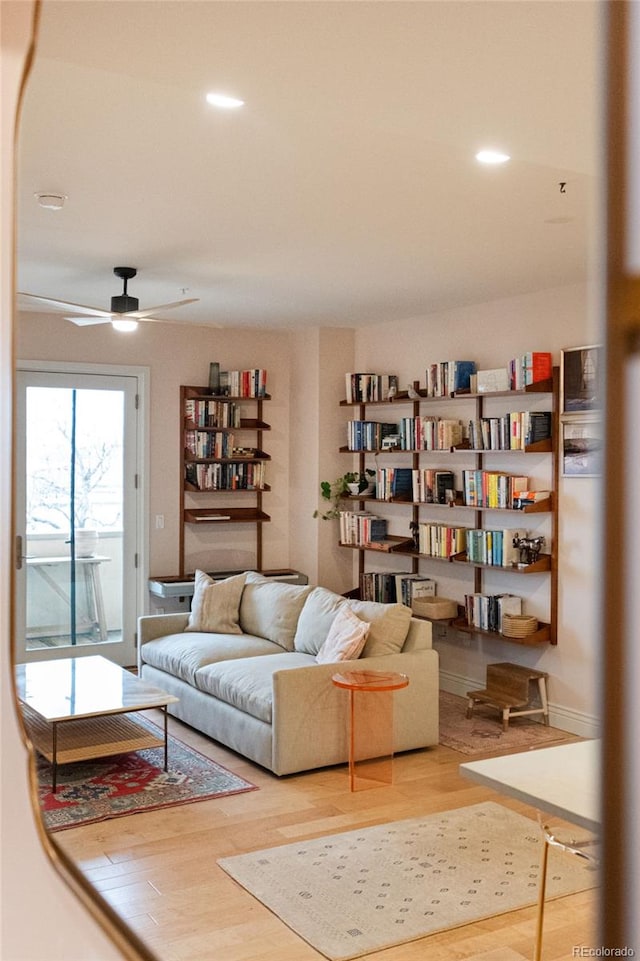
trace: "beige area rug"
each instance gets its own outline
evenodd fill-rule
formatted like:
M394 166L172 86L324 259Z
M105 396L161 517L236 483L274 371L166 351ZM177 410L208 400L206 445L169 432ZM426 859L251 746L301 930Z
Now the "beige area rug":
M404 820L218 860L223 869L314 948L333 961L349 959L532 904L536 902L542 839L537 823L491 801L443 813ZM548 897L557 897L595 886L596 876L577 859L552 849L549 862Z
M439 712L440 730L439 743L468 756L479 754L485 755L493 751L521 751L566 740L574 740L575 736L562 730L546 726L534 717L512 718L506 732L502 730L502 722L498 710L485 705L480 705L475 708L471 719L466 718L467 699L445 691L440 691L440 707Z

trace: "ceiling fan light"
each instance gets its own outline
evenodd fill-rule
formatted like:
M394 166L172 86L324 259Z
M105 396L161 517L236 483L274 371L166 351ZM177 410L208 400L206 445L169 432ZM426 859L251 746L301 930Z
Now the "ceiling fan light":
M111 322L114 329L120 332L134 332L138 327L138 322L132 319L122 318L120 319L113 319Z
M206 96L207 102L212 106L224 109L236 109L244 105L244 101L240 99L216 92L209 92Z
M483 149L476 153L476 160L481 163L491 165L499 165L507 162L511 159L509 155L501 151L492 149Z

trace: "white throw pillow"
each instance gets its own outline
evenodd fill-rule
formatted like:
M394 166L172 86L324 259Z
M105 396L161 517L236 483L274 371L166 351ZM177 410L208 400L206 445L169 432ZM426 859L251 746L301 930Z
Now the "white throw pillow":
M371 624L360 619L355 613L345 606L340 609L334 619L326 639L316 656L316 662L321 663L331 663L358 658L365 644Z
M195 574L195 585L191 611L185 631L230 634L239 634L243 633L239 623L239 609L246 578L246 572L220 581L215 581L203 571L197 570Z

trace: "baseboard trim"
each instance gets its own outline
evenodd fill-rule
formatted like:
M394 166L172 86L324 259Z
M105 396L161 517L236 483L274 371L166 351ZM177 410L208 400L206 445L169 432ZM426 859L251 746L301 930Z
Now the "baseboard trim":
M587 738L598 738L601 734L599 719L594 715L578 712L559 704L549 701L549 721L551 726L575 735ZM440 670L440 689L465 698L469 690L482 688L484 684L484 679L471 678Z

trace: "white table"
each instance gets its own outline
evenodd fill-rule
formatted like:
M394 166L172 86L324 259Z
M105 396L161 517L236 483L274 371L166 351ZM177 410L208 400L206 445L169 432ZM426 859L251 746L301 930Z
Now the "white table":
M75 561L78 573L83 579L89 628L97 630L100 642L108 640L108 630L100 577L100 565L110 561L109 557L102 555L94 555L89 557L76 557ZM57 568L71 566L71 556L65 556L27 556L26 563L28 568L34 569L48 587L68 605L70 604L70 595L61 586L54 573ZM29 631L27 637L41 636L43 632Z
M598 832L600 825L599 798L600 740L588 740L461 764L459 770L462 775L504 794L515 798L593 832Z
M18 697L22 705L25 722L34 746L52 765L52 793L56 792L58 764L98 758L160 746L164 751L164 771L168 766L167 705L178 702L178 698L145 682L100 655L31 662L17 665L15 671ZM163 711L163 731L157 735L127 715L157 707Z

